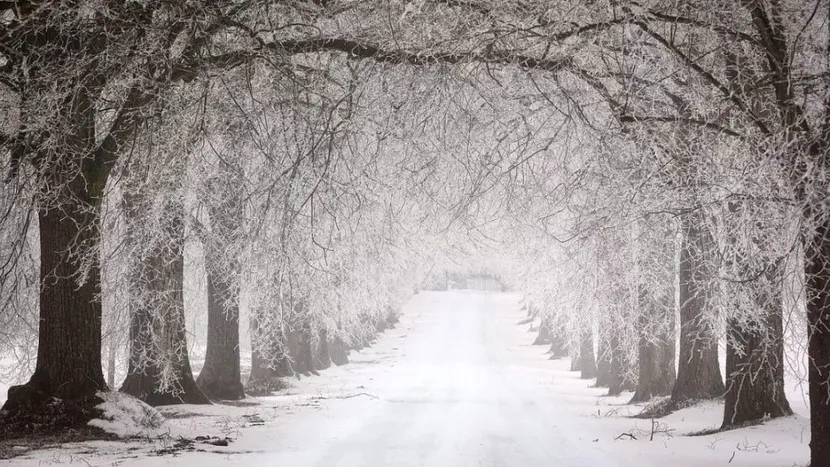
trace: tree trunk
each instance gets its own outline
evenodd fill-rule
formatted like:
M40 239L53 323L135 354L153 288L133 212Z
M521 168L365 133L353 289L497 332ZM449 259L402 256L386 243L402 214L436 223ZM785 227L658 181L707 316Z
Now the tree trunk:
M588 329L583 332L580 340L579 363L579 369L581 372L580 379L591 379L597 377L597 365L595 361L593 345L593 338L591 330Z
M631 363L628 358L627 353L623 347L619 335L613 333L609 341L610 358L609 367L609 388L608 395L613 396L621 394L624 391L635 389L634 382L630 375Z
M209 399L238 400L245 397L244 390L241 382L240 367L239 340L238 318L239 314L237 294L230 284L208 266L207 281L208 307L208 329L206 354L204 364L196 382L199 387Z
M758 319L751 322L741 322L736 319L730 319L728 323L727 355L726 364L727 379L723 428L739 426L769 417L774 418L793 414L784 392L784 377L782 275L781 267L776 265L768 269L764 275L764 281L754 281L743 286L754 287L755 301L758 311Z
M131 300L130 355L128 374L120 390L136 397L153 406L187 403L192 404L206 404L210 402L197 386L192 374L187 350L183 294L183 208L179 202L172 201L164 212L171 217L164 224L166 231L157 244L151 246L146 257L138 258L134 265L134 294ZM134 223L142 221L136 214L143 212L141 195L127 201L128 216Z
M116 358L116 345L114 335L110 340L108 347L108 356L107 379L107 384L110 390L114 390L115 386Z
M596 363L596 368L597 366L595 387L609 387L611 383L611 352L606 340L608 337L600 333L598 343Z
M656 396L662 396L671 394L676 378L675 371L675 311L673 306L674 296L655 297L641 288L639 296L640 302L640 309L638 319L638 378L635 393L629 403L645 402Z
M36 368L32 377L26 384L11 387L8 392L8 399L3 407L2 425L9 426L30 418L37 423L37 414L52 414L46 422L55 427L85 426L86 422L97 413L92 407L100 402L95 393L108 389L103 374L101 356L102 324L102 307L99 299L100 287L100 270L97 261L88 264L85 277L79 277L79 263L73 252L80 248L97 248L99 238L97 208L93 200L79 201L73 197L83 197L86 191L84 178L79 176L70 183L69 189L74 193L60 206L38 211L40 238L40 275L41 279L40 300L39 339ZM53 398L62 399L61 404L53 403Z
M710 276L710 268L708 263L711 259L712 241L704 224L702 212L695 211L681 216L681 234L679 284L680 310L680 340L678 373L671 398L673 404L677 405L689 400L711 399L721 397L725 390L718 362L717 342L707 313L714 313L710 309L708 287Z
M289 348L291 349L292 368L295 374L300 374L306 376L318 374L314 366L314 352L312 343L311 332L305 325L301 330L292 333L295 340Z
M581 353L579 353L575 351L571 351L569 354L571 360L570 363L570 371L580 371L580 365Z
M374 318L374 327L377 333L381 333L388 329L388 323L385 319L381 318Z
M540 325L537 336L532 345L547 345L551 343L550 336L551 338L549 323L547 319L544 316Z
M252 357L251 372L245 387L247 393L256 396L262 396L269 395L271 392L278 391L286 387L286 384L282 381L280 373L274 364L273 359L269 356L264 354L263 347L270 347L263 342L259 342L261 338L260 333L259 321L253 316L250 323L252 346Z
M282 349L283 349L281 356L277 360L273 368L278 376L283 377L290 377L294 376L298 373L295 359L301 352L301 337L299 331L293 330L288 330L283 333Z
M808 322L809 390L811 437L810 447L811 451L811 466L816 467L830 466L830 218L825 214L814 232L805 240L806 303Z
M673 319L671 333L668 329L656 336L650 336L641 332L638 345L638 379L635 393L629 403L645 402L656 396L662 396L671 394L676 379L675 370L675 344L673 324ZM641 329L648 325L641 322ZM641 320L645 317L641 316Z
M386 321L389 329L393 328L399 323L400 319L398 312L396 312L394 308L390 306L387 311Z
M549 351L551 360L564 358L569 355L567 347L564 336L561 335L561 330L556 330L551 333L550 346Z
M330 367L332 363L329 348L329 343L326 330L324 329L318 333L319 338L318 342L314 346L314 369L318 371L326 369Z
M319 375L315 369L314 358L315 352L311 338L311 335L305 324L300 324L301 329L291 329L284 331L283 354L276 362L274 366L274 370L277 376L283 377Z
M641 223L637 237L638 250L636 262L637 270L637 308L636 329L638 342L637 347L638 352L637 359L638 373L635 393L629 403L645 402L656 396L663 396L671 394L676 378L675 369L676 310L675 295L675 282L677 278L675 268L676 241L674 224L661 216L651 215L645 217Z
M198 385L208 398L214 399L237 400L245 397L241 381L239 343L239 250L238 239L241 235L244 206L244 181L239 174L229 169L218 176L206 180L203 186L203 197L207 202L210 225L209 231L197 221L194 223L204 245L208 301L208 328L207 345L204 365L197 380Z
M329 349L332 362L333 363L338 366L344 365L349 363L347 347L341 338L339 336L331 340L329 344Z

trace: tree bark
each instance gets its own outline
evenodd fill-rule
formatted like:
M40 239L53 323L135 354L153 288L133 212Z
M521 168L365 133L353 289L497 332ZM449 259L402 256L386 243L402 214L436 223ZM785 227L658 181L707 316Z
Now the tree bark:
M549 351L551 360L564 358L569 355L567 346L565 340L564 335L563 337L560 330L556 330L551 333L550 346Z
M569 354L571 360L570 363L570 371L581 371L580 369L580 365L581 353L579 353L575 351L571 351Z
M830 465L830 218L825 214L812 234L805 238L805 265L808 327L809 387L811 437L810 447L811 453L811 465L815 467ZM811 213L804 217L812 218Z
M295 374L300 374L305 376L314 375L318 375L314 363L314 352L311 333L306 324L300 330L292 332L293 341L289 348L291 351L292 369Z
M726 370L727 378L724 415L722 427L729 428L761 420L767 417L774 418L793 414L784 391L783 308L782 290L783 280L780 265L776 264L766 270L762 280L757 280L741 286L751 287L758 311L757 319L741 321L734 318L728 321Z
M188 356L184 310L183 291L184 262L183 257L183 208L179 202L173 201L167 206L166 213L171 216L164 224L166 231L164 241L151 247L146 257L137 259L134 265L133 284L135 294L131 302L130 353L128 374L120 390L136 397L153 406L187 403L192 404L206 404L210 402L197 386L193 378ZM137 195L127 201L128 216L135 222L142 222L137 214L141 208L143 196Z
M341 366L349 363L347 347L341 338L338 336L331 340L329 344L329 349L332 362L333 363L338 366Z
M332 363L329 347L328 334L324 328L318 334L318 340L314 346L314 369L318 371L326 369L330 367Z
M721 397L725 391L718 361L717 343L708 314L713 312L710 308L708 286L710 275L710 268L708 263L711 259L712 241L703 222L703 215L698 210L681 216L681 235L679 281L680 313L680 334L679 363L676 382L672 391L671 402L676 405L691 400L709 399Z
M43 208L38 213L40 237L40 275L41 281L40 302L39 339L36 368L32 377L26 384L11 387L8 392L8 399L3 407L3 424L12 424L15 420L51 410L48 406L54 397L71 406L61 419L49 420L56 426L67 426L85 425L93 413L92 407L101 401L95 395L97 391L107 390L102 368L101 353L102 330L101 326L102 308L99 298L100 288L100 270L97 260L88 265L86 277L80 279L78 258L73 255L77 248L97 248L99 237L96 201L88 197L83 177L77 176L69 185L70 194L60 207Z
M613 333L610 338L609 343L610 358L609 365L609 388L608 395L613 396L621 394L624 391L635 390L634 380L630 376L632 363L629 359L622 345L621 337L617 334Z
M675 371L675 353L674 310L665 308L658 310L643 311L639 317L638 368L638 378L635 393L629 403L645 402L656 396L662 396L671 394L676 378ZM666 325L660 329L648 330L651 318ZM668 323L661 314L670 314L672 318ZM655 304L644 304L649 307Z
M635 393L629 403L645 402L656 396L662 396L671 394L676 380L675 365L675 319L674 298L673 294L657 297L646 291L641 287L639 296L638 337L638 377ZM668 287L666 291L670 291L674 287Z
M207 282L208 304L208 324L207 347L204 365L196 381L197 385L208 398L224 400L238 400L245 397L244 390L241 382L238 319L239 313L236 292L227 281L219 276L208 265Z
M676 378L675 369L676 310L675 297L675 282L677 278L675 268L675 259L676 247L674 225L666 219L656 215L649 215L642 220L637 238L638 247L637 268L637 314L636 329L638 342L637 347L638 352L637 359L638 373L635 393L629 403L645 402L656 396L662 396L671 394Z
M389 329L394 328L399 323L400 319L399 314L394 308L390 306L387 311L386 321Z
M239 332L239 293L238 286L239 262L238 255L233 243L240 235L243 212L243 180L229 171L221 178L207 180L205 190L209 202L210 232L198 225L205 251L208 303L208 327L207 346L204 364L196 383L210 399L238 400L245 397L240 371Z
M608 344L606 340L608 337L600 333L598 343L596 362L596 368L597 366L595 387L609 387L611 383L611 352Z
M287 385L282 381L281 376L270 356L266 355L262 348L269 346L261 341L259 322L255 317L252 317L250 325L251 329L252 351L252 359L251 372L245 387L246 391L250 394L256 396L263 396L282 389Z
M115 386L116 358L116 346L114 337L110 339L108 347L108 351L107 384L110 390L114 390Z
M551 336L549 324L548 320L544 316L540 325L537 336L531 345L546 345L550 344L551 340Z
M579 362L579 369L581 372L580 379L591 379L597 377L597 367L594 355L593 333L590 329L586 329L582 334L580 341Z

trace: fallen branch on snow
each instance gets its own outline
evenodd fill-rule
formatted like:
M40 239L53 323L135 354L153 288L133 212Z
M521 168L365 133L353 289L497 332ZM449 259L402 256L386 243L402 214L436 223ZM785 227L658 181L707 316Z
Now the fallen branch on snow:
M341 399L348 399L357 397L364 396L368 397L372 399L379 399L379 397L375 395L369 393L363 392L352 394L347 395L335 396L315 396L310 399L313 400L318 400Z

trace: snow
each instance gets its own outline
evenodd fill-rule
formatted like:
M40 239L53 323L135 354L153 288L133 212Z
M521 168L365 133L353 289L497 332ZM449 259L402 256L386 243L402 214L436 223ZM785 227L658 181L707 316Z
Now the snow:
M90 426L96 427L122 438L135 437L157 437L167 433L163 426L166 419L157 410L138 399L132 396L117 392L98 392L97 395L105 401L95 407L104 411L101 419L94 419L87 423Z
M462 291L420 293L406 306L399 326L383 334L374 347L350 355L352 364L323 371L322 376L292 381L293 387L272 397L253 398L231 405L161 407L169 434L158 439L123 442L95 441L32 452L6 462L21 467L40 465L137 466L259 466L282 465L295 467L420 466L442 467L465 466L685 466L716 465L765 467L800 466L808 462L809 423L800 398L790 397L798 415L756 426L703 436L685 436L689 433L720 426L722 403L712 402L682 410L658 421L652 437L652 421L628 418L642 407L624 405L630 395L603 397L605 389L596 389L568 369L568 360L549 361L544 346L530 346L535 336L523 325L518 295ZM196 442L173 455L180 436L192 438L198 435L232 439L228 447Z

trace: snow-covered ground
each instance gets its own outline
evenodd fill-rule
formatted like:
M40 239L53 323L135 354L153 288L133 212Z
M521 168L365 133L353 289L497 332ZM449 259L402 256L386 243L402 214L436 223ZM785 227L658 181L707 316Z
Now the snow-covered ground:
M652 421L625 417L640 408L623 405L628 395L615 398L597 397L604 393L568 370L567 360L548 361L543 347L529 345L534 338L520 322L519 296L509 294L456 291L419 294L407 305L399 327L384 333L375 347L351 355L352 364L324 371L322 376L295 381L293 387L278 396L245 400L237 405L181 406L163 409L169 434L155 440L134 440L126 443L95 441L41 450L4 462L14 466L69 465L102 466L288 466L292 467L471 466L533 467L538 466L780 466L806 465L808 458L809 425L801 398L790 397L798 415L764 425L705 436L688 436L684 434L719 426L723 407L716 402L681 411L659 421L652 435ZM200 435L231 439L229 446L179 442L179 436L194 437Z

